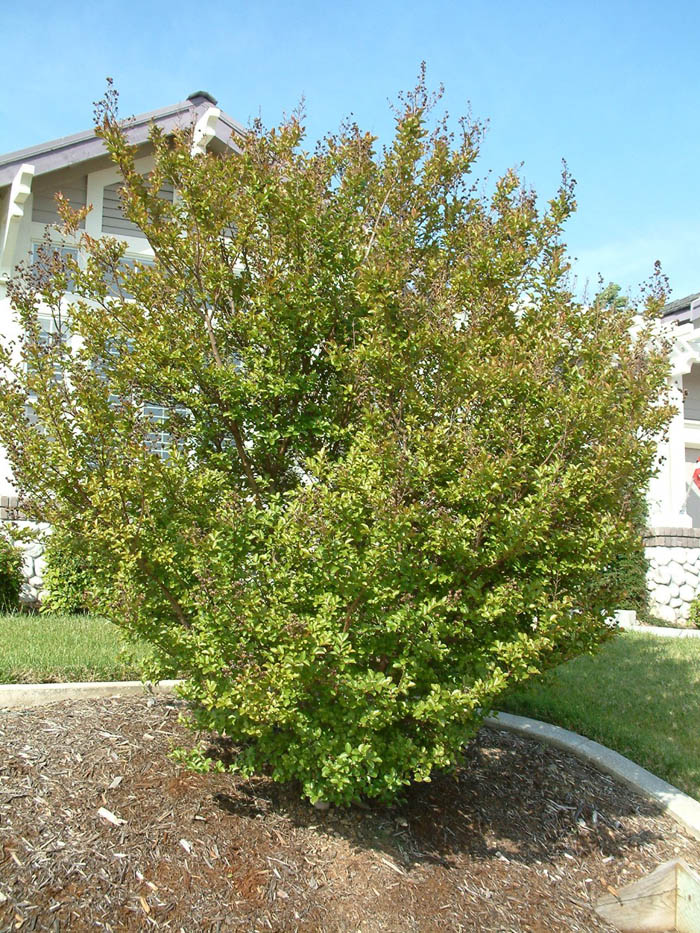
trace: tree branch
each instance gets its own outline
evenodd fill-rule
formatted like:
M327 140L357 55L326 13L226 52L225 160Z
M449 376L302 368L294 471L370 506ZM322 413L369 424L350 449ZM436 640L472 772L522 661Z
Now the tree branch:
M382 214L387 204L389 197L396 184L392 184L387 191L387 192L375 219L370 239L364 254L363 263L368 257L375 240L379 222Z
M191 623L187 618L180 604L170 590L157 576L155 572L146 559L142 557L137 557L137 564L143 572L159 589L165 597L181 625L187 629L191 629Z

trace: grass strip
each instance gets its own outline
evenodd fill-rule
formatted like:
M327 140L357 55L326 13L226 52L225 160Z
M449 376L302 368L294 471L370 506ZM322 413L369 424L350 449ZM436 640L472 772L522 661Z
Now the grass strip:
M117 627L102 618L90 615L78 615L13 613L0 615L0 683L40 683L139 679L139 661L146 653L145 646L128 644Z
M585 656L564 664L521 689L508 692L497 704L505 711L538 719L569 729L612 748L700 800L700 639L676 639L629 632L617 635L594 656Z

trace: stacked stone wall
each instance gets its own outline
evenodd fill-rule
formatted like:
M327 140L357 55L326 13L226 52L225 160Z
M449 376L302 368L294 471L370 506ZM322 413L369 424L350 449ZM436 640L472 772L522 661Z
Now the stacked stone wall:
M700 529L655 528L650 530L644 541L646 558L648 562L647 584L650 596L650 607L652 614L667 623L687 622L691 604L700 590Z
M45 550L45 537L49 526L26 522L17 522L18 527L28 527L37 532L37 536L31 540L18 543L23 552L23 570L24 580L20 596L21 602L28 606L37 606L41 602L45 564L44 554Z

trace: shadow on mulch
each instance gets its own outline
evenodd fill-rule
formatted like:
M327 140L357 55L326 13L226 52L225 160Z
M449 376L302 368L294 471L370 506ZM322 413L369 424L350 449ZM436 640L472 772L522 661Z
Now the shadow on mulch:
M213 799L224 813L258 819L274 813L302 829L323 827L325 833L342 837L354 846L382 852L408 869L425 862L452 868L464 854L482 860L507 860L531 866L570 850L570 833L582 829L590 838L580 840L579 848L599 851L603 857L619 857L631 847L650 845L662 837L656 830L627 825L626 818L663 818L663 810L652 802L639 798L606 776L570 756L533 741L522 740L505 731L484 728L467 747L460 767L453 774L435 775L430 783L409 786L400 804L393 806L373 805L318 812L301 799L298 785L281 785L260 777L253 781L235 780L235 793L217 793ZM213 743L207 753L230 762L231 748Z

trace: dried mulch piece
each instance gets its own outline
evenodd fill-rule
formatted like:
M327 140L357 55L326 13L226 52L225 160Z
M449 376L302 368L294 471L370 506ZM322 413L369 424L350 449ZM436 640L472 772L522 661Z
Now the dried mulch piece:
M31 710L0 714L0 931L164 930L191 931L462 931L542 933L612 929L591 910L596 898L642 876L662 861L679 856L700 870L700 846L654 806L571 756L507 733L484 729L466 750L464 766L456 773L410 789L402 806L319 812L300 800L297 787L277 785L263 778L248 781L224 775L187 773L167 757L171 746L191 743L192 737L178 721L181 701L137 697L128 699L71 701Z

